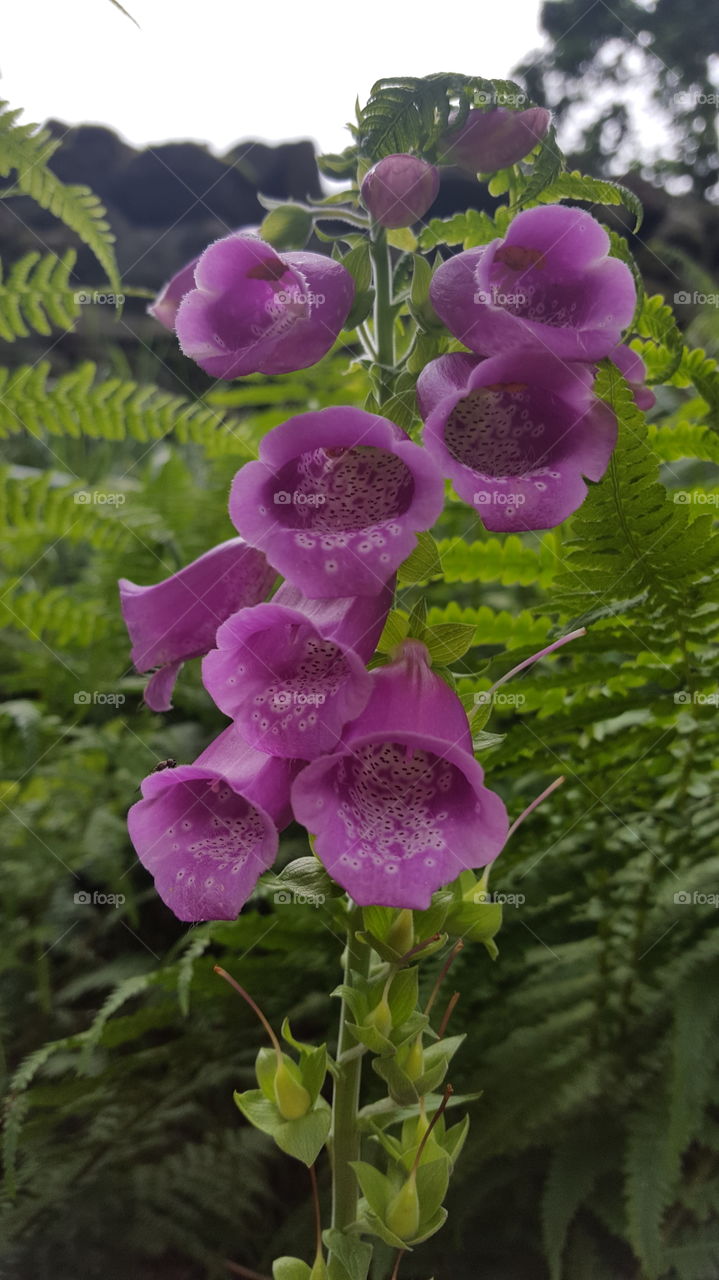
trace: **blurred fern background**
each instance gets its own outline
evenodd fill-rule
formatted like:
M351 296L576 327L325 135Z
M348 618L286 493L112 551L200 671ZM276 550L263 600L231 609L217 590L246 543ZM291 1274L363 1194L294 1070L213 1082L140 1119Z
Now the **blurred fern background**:
M183 1280L267 1272L274 1256L310 1245L309 1183L238 1117L231 1090L249 1087L260 1034L247 1008L211 972L216 962L239 974L275 1023L285 1014L302 1040L333 1038L340 944L321 908L278 904L262 889L235 923L184 927L163 907L129 845L124 818L141 778L166 756L190 761L222 726L192 663L183 670L170 716L154 716L141 701L143 681L131 671L115 581L155 582L233 532L225 509L229 480L271 426L306 408L365 401L365 375L341 351L305 373L208 390L178 389L169 338L134 356L109 346L98 363L17 362L15 352L32 332L51 341L90 314L71 275L75 258L33 253L2 265L0 337L14 356L0 372L0 433L3 437L0 829L3 945L0 1032L5 1089L2 1274L36 1280ZM482 741L482 763L514 816L559 773L568 781L520 830L496 865L491 887L518 899L506 908L497 961L468 945L451 973L462 997L455 1023L469 1035L452 1080L456 1089L481 1091L444 1233L402 1267L411 1280L712 1280L719 1275L719 1112L716 1106L719 866L717 764L719 612L717 536L712 527L719 493L719 375L716 325L703 313L693 329L680 334L661 298L643 299L636 323L652 377L663 385L648 426L629 398L604 380L620 421L620 442L608 473L572 520L548 535L492 537L464 505L451 501L437 530L442 572L403 593L402 608L426 595L430 622L459 621L476 627L473 647L454 674L468 701L555 634L583 624L589 633L510 686L522 698L495 706ZM60 182L47 167L55 143L5 110L0 117L0 175L55 215L94 253L108 292L120 293L111 232L94 196ZM291 828L282 842L282 861L307 852L302 834ZM476 225L455 220L443 243L463 243ZM441 958L422 969L431 984Z

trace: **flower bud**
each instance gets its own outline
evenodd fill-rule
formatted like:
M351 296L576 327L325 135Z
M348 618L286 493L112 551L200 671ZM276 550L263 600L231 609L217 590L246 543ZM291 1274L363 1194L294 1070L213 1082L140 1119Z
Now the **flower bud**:
M421 1036L418 1036L410 1045L403 1066L404 1071L411 1081L416 1081L422 1075L424 1068L424 1059Z
M551 119L550 112L540 107L532 107L522 111L513 111L503 107L496 107L488 111L470 110L463 124L455 132L451 131L444 137L441 158L444 163L456 165L473 173L491 173L517 163L530 153L547 133Z
M392 1030L392 1016L389 1004L385 996L383 996L376 1006L367 1015L364 1021L364 1025L375 1028L383 1037L388 1038Z
M274 1091L277 1107L284 1119L289 1120L296 1120L307 1114L311 1105L310 1095L303 1085L293 1077L285 1063L281 1062L278 1066L274 1079Z
M404 956L412 947L414 943L414 926L412 910L402 909L392 924L386 938L387 945L393 948L400 956Z
M416 1235L419 1228L420 1209L415 1177L412 1173L389 1204L386 1213L386 1224L390 1231L403 1240L410 1240Z
M439 173L435 167L418 157L406 154L395 154L383 158L366 174L361 187L361 199L374 220L385 228L396 229L410 226L424 216L436 197L439 189Z

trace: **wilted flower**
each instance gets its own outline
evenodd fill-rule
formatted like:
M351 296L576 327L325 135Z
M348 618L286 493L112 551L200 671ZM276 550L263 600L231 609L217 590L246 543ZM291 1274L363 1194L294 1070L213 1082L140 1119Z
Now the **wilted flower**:
M384 589L385 583L414 547L416 532L429 528L442 511L443 482L431 458L392 422L362 410L341 406L295 416L266 434L260 445L260 460L246 464L235 476L230 499L230 517L250 544L261 549L278 571L310 598L376 594Z
M630 269L618 259L609 257L610 240L604 228L586 211L560 205L546 205L521 212L509 226L506 237L452 257L436 270L430 288L430 298L438 315L456 337L479 355L501 355L521 348L552 353L566 360L598 360L611 353L634 314L636 290Z
M182 297L175 319L175 327L182 351L214 378L230 379L255 372L277 374L302 369L316 363L333 345L347 317L354 295L354 282L347 269L327 256L300 251L277 254L270 245L255 237L236 233L210 244L194 266L194 287Z
M371 680L363 664L374 652L393 599L392 583L375 596L310 600L288 584L283 584L271 602L238 611L217 631L217 646L203 661L203 683L218 706L235 721L246 740L259 750L282 756L310 759L335 748L345 724L360 713L369 699Z
M276 576L263 554L238 537L218 545L161 582L142 587L126 579L119 580L121 610L132 643L131 658L140 673L159 668L149 681L145 691L145 700L154 712L170 710L172 690L184 660L204 655L213 647L218 626L239 608L257 603L267 595Z
M142 783L142 799L131 808L128 817L129 832L141 863L153 875L158 895L181 921L234 919L254 888L259 875L272 864L278 848L278 831L290 821L289 794L299 764L260 753L244 742L234 726L228 728L191 764L151 773Z
M475 109L469 111L463 125L449 130L440 144L440 161L444 164L453 164L474 173L491 173L519 162L546 136L551 118L550 112L544 108L532 107L519 112L500 106L486 111Z
M627 345L621 344L611 352L609 357L626 379L634 394L634 401L638 408L644 411L651 409L656 404L656 397L653 391L645 385L646 367L640 355Z
M419 406L425 422L425 445L462 498L473 505L487 528L496 531L545 529L557 525L582 504L587 490L582 476L598 481L606 470L617 436L616 420L609 407L593 395L594 370L586 364L569 364L548 353L514 353L482 360L464 353L447 354L430 363L421 373L417 387Z
M428 650L418 641L405 641L392 664L372 671L372 692L366 708L345 732L341 749L314 761L301 771L291 791L294 816L314 835L316 852L330 873L358 903L425 909L435 889L454 880L465 869L486 865L500 853L507 835L508 823L504 803L483 785L483 771L474 758L468 720L459 700L439 676L430 670Z
M375 221L384 227L392 229L408 227L423 217L436 198L439 188L439 172L434 166L418 157L407 154L393 154L383 158L368 171L361 185L361 199Z

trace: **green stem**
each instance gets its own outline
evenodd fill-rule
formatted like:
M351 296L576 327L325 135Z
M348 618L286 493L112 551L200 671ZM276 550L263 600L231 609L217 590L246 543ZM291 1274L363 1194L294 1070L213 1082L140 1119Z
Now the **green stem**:
M332 1227L342 1231L356 1220L358 1193L356 1177L349 1163L359 1158L359 1134L357 1122L362 1065L362 1057L349 1056L342 1061L343 1056L355 1043L347 1024L351 1019L351 1013L344 998L341 1005L337 1057L339 1074L334 1086L331 1144L332 1158ZM349 914L344 976L345 985L351 986L355 975L365 977L369 971L371 948L356 938L356 932L361 926L361 911L355 907Z
M394 341L394 317L391 309L392 297L391 263L389 250L384 229L375 225L372 229L370 240L370 254L372 260L375 292L374 309L374 342L379 373L377 392L378 404L383 405L392 393L392 375L395 360Z

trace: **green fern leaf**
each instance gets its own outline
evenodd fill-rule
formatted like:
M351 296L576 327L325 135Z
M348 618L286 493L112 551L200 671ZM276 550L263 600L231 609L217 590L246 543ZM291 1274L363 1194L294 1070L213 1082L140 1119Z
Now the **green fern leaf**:
M26 430L31 434L94 438L119 441L129 437L144 442L161 439L172 433L182 443L190 442L202 445L211 458L235 453L246 459L252 455L249 432L244 423L230 419L221 411L209 407L198 400L194 402L151 385L145 386L120 379L96 380L96 367L86 362L56 380L52 378L49 364L44 362L35 366L22 366L14 370L0 369L0 437L14 435Z
M607 366L599 374L597 393L609 402L619 421L619 439L605 478L591 488L587 498L571 525L571 535L557 583L560 599L576 615L618 600L647 593L650 601L691 614L701 602L711 598L711 587L703 582L706 574L715 578L719 561L716 538L711 535L711 517L702 515L691 521L685 505L675 503L658 480L658 463L649 446L644 421L624 380Z
M30 253L14 263L6 280L2 280L2 269L0 265L0 339L10 343L19 338L28 337L31 329L47 337L54 326L63 329L70 329L79 315L79 305L69 279L76 259L75 251L69 249L61 258L51 255L43 257L38 253Z
M545 534L538 540L538 550L527 545L516 535L510 534L505 539L494 538L468 543L458 539L444 539L437 545L446 582L479 582L498 581L506 585L514 584L547 586L551 582L558 562L556 537L552 534Z
M647 367L647 383L660 384L671 380L681 364L684 343L672 311L660 294L644 298L633 327L644 341L631 343L633 347L638 350Z
M662 1246L661 1227L664 1214L672 1199L672 1187L666 1175L664 1157L666 1101L662 1090L655 1090L654 1095L630 1118L625 1157L625 1189L628 1235L631 1246L642 1263L648 1280L656 1280L662 1270Z
M561 173L543 190L538 198L543 203L551 203L565 199L569 199L603 205L623 205L633 215L635 222L633 229L635 233L639 230L643 219L643 207L638 197L630 190L618 183L611 181L597 179L575 170Z
M684 422L674 426L649 424L647 437L649 445L661 461L670 462L690 458L719 464L719 440L716 433L705 426L695 422Z
M9 109L8 103L0 99L0 177L14 176L14 192L28 196L64 223L90 248L105 272L112 291L118 295L120 291L120 279L114 251L114 237L105 216L105 210L100 201L86 186L66 186L48 167L48 161L60 145L47 131L31 124L18 124L19 111Z

